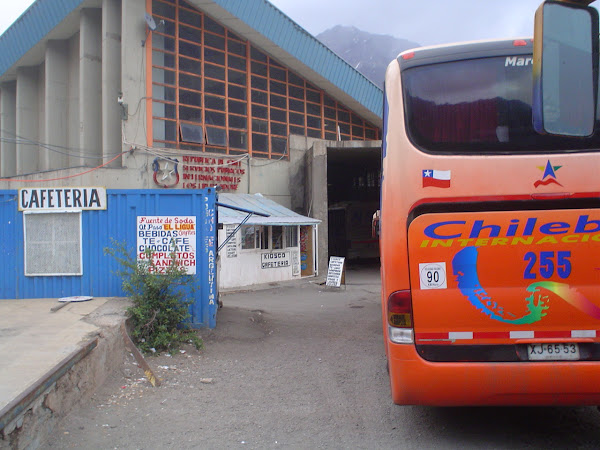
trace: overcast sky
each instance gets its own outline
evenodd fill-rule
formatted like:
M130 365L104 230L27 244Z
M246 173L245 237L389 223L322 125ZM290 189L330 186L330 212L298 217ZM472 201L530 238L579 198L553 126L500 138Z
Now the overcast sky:
M352 25L362 30L380 34L388 34L424 45L429 45L477 39L527 37L533 34L533 15L541 0L431 0L427 1L411 0L270 0L280 9L309 32L315 35L336 25ZM4 32L33 2L32 0L0 0L0 33Z
M499 38L526 37L533 35L534 12L542 0L356 0L270 0L280 9L308 31L315 35L335 25L352 25L370 33L387 34L424 45L430 45L469 40Z

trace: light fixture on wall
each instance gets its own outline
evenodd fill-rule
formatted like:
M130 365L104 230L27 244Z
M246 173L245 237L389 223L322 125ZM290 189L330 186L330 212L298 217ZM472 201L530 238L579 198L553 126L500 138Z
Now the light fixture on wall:
M156 30L157 26L157 25L152 15L146 12L144 17L148 28L145 39L142 42L142 47L145 47L146 42L149 36L150 32ZM164 25L164 20L160 20L158 25Z

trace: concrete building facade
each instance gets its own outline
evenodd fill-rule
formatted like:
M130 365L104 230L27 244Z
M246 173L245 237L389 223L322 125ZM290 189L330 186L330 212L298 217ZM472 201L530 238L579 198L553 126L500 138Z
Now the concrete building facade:
M382 91L266 0L37 0L0 38L0 189L13 189L29 186L100 186L116 189L199 189L214 185L229 193L259 193L296 212L321 220L318 243L320 267L326 267L329 219L331 204L330 180L350 186L336 191L355 191L352 198L338 198L339 204L349 201L373 203L377 198L378 172L382 102Z

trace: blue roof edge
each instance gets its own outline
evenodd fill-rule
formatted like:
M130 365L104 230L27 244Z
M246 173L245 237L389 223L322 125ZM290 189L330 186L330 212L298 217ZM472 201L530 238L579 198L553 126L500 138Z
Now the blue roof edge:
M292 210L261 194L229 193L219 193L218 198L219 222L224 224L241 223L248 213L228 208L228 206L239 207L249 211L268 214L268 217L253 216L246 222L247 224L278 225L304 225L321 223L321 220L313 218L297 213Z
M370 111L381 118L384 99L382 90L267 0L212 0L217 4L250 26L352 97ZM36 0L0 37L0 77L59 24L86 0ZM305 51L308 47L312 51Z
M53 29L58 25L85 0L36 0L0 37L0 47L2 50L0 53L0 77L4 75L14 64L36 45Z
M247 0L242 2L238 0L212 0L217 4L263 35L329 81L344 91L377 116L382 118L383 102L383 91L375 84L308 32L275 6L266 0ZM311 48L310 52L302 51Z

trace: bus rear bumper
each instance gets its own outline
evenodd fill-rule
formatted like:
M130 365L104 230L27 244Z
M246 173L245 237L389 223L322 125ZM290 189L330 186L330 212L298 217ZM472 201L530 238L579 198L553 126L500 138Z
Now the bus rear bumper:
M518 406L533 405L576 406L585 405L600 405L600 362L509 362L505 363L457 362L430 362L423 359L417 354L414 345L403 345L388 343L388 359L391 390L394 403L403 405L459 406L492 405Z

